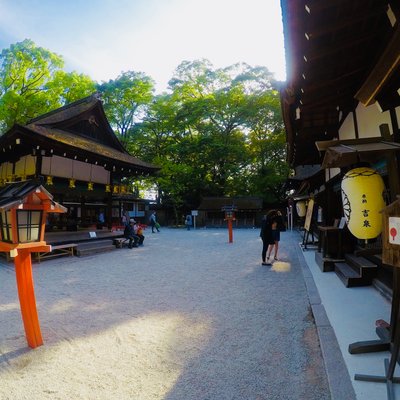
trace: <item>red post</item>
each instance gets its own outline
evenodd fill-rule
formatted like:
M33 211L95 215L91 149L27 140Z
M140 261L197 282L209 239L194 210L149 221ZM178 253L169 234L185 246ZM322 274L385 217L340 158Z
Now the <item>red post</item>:
M23 323L28 344L32 349L42 345L43 343L38 316L34 291L33 277L32 273L31 254L29 250L18 249L18 254L14 260L19 298Z
M228 218L228 225L229 239L229 243L232 243L233 241L233 235L232 222L232 218Z

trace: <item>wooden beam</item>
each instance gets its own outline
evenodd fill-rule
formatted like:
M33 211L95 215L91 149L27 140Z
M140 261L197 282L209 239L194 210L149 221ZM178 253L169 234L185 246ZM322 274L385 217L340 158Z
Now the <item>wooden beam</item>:
M310 11L310 15L312 15L319 12L323 12L327 10L328 9L336 8L342 5L343 4L348 5L350 1L346 0L322 1L320 0L307 0L305 6L307 6Z
M364 106L369 106L375 102L375 98L393 73L400 65L400 32L399 23L397 26L390 41L373 69L355 96Z
M361 73L365 70L365 66L360 68L358 68L351 70L347 70L347 72L343 74L332 79L328 79L314 80L310 82L306 81L303 87L304 96L313 92L319 92L322 90L326 90L330 87L335 90L346 87L354 81L354 75Z
M324 47L324 49L318 48L312 48L312 51L305 55L307 59L307 63L311 63L322 58L328 57L332 60L332 56L339 52L346 51L351 51L352 48L358 48L365 43L377 38L377 35L374 31L369 34L358 37L353 40L349 38L347 41L343 41L339 42L334 46ZM342 61L348 62L348 60L344 60ZM336 62L333 64L336 65Z
M312 30L306 33L309 40L312 40L322 36L340 31L349 27L354 27L355 25L372 18L376 19L382 14L386 13L386 7L383 7L383 5L378 5L378 7L369 8L365 9L365 12L363 13L359 11L357 15L351 15L346 18L344 18L339 22L333 20L331 24L324 24L324 26L318 29Z
M350 87L339 93L333 93L335 92L327 93L323 92L320 96L309 96L309 100L305 97L302 98L303 105L300 105L300 110L309 108L314 109L320 108L324 109L329 108L335 108L339 105L343 99L345 100L353 96L356 89L355 87Z

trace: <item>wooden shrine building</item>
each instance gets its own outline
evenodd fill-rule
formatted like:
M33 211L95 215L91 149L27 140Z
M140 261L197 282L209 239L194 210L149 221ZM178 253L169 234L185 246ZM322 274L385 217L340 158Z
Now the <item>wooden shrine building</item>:
M385 184L384 198L387 204L394 201L400 193L399 161L400 157L400 131L399 127L400 109L400 9L398 1L386 0L355 0L351 1L335 0L318 1L314 0L281 0L287 74L287 81L281 86L281 100L288 150L287 161L294 171L302 170L307 166L316 168L319 179L309 176L304 184L299 183L299 187L307 188L309 196L313 196L318 206L322 208L324 226L332 226L344 215L341 188L342 179L348 171L363 166L371 168L378 172ZM343 252L359 251L360 241L347 231L343 235L349 235L341 242L352 248L338 249L334 242L331 247ZM382 252L381 236L368 243L370 252ZM391 277L390 267L378 263L378 278ZM334 234L328 241L338 242ZM381 279L387 283L390 279Z
M104 226L120 225L122 214L129 211L131 215L142 216L144 220L145 201L134 197L128 184L129 178L142 178L156 173L159 168L129 154L124 148L113 131L107 119L100 99L94 95L69 104L32 120L23 126L17 124L0 137L0 185L3 186L7 183L42 177L44 186L53 196L55 200L69 209L67 215L57 215L48 221L48 228L75 230L79 227L88 228L99 222L99 215L104 216Z

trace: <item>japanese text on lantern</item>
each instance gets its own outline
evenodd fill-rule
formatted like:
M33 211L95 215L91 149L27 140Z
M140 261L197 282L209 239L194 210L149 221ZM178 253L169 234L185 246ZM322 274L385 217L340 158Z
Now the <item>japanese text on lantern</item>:
M363 220L363 227L367 227L365 228L371 227L370 220L368 219L370 210L365 208L363 210L362 208ZM368 203L366 194L363 194L362 197L362 204L366 204L365 205Z
M389 217L389 225L388 223L389 236L388 234L390 244L395 244L399 245L400 243L400 218L398 217Z

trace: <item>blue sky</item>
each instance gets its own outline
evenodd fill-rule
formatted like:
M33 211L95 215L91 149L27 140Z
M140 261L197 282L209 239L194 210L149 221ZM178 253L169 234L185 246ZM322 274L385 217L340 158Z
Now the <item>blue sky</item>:
M0 0L0 49L7 48L12 44L28 38L34 41L37 45L59 54L64 58L67 70L87 74L98 82L116 78L121 72L131 70L144 72L156 81L158 91L164 90L175 69L182 61L206 58L216 67L225 67L238 62L245 62L253 66L266 66L280 80L285 80L285 71L280 0Z

